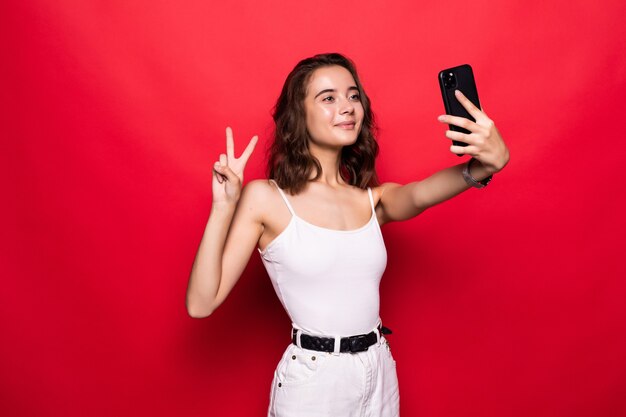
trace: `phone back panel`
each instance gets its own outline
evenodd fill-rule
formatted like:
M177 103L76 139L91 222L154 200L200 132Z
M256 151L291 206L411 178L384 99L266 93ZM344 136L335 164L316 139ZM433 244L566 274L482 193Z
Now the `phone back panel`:
M454 93L454 89L459 89L470 101L480 109L480 104L472 68L468 63L460 66L450 68L440 71L438 78L446 113L452 115L466 118L475 122L475 120L465 109L457 99ZM467 134L472 133L463 128L452 125L451 124L449 129ZM450 80L450 74L452 74L456 80L456 85L450 85L449 80L447 84L445 79ZM465 145L467 144L459 142L460 145Z

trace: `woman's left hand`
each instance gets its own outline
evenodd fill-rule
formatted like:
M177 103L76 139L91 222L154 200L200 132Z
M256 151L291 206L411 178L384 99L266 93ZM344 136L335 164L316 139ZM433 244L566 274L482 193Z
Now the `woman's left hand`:
M450 139L465 142L469 146L458 146L452 145L449 150L456 154L466 154L471 156L481 162L490 175L498 172L503 169L508 162L510 157L508 149L493 121L487 116L485 112L479 109L467 98L458 90L455 90L456 96L459 101L468 112L477 122L473 122L466 118L448 115L439 116L438 120L443 123L449 124L461 127L471 132L470 134L448 130L444 134Z

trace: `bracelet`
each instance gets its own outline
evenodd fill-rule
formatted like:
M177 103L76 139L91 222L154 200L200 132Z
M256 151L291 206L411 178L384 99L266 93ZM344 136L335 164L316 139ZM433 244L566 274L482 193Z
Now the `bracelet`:
M472 164L476 159L472 157L465 166L463 170L463 177L467 184L473 187L478 188L483 188L491 182L493 175L491 175L481 181L476 180L470 173L470 168Z

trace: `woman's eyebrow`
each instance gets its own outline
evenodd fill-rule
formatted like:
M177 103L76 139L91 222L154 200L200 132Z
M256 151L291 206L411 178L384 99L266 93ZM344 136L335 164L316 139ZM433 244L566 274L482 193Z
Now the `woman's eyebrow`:
M325 89L316 94L314 98L316 98L320 95L324 93L331 92L335 92L338 90L334 89ZM352 86L348 88L347 91L356 90L358 91L358 89L356 86Z

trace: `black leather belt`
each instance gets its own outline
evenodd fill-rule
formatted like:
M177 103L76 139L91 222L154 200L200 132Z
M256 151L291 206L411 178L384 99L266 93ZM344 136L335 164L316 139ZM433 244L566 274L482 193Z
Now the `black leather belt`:
M376 344L378 340L375 330L367 334L340 338L340 352L349 352L354 353L368 350L369 346ZM300 346L305 349L327 352L334 352L335 338L312 336L302 333L300 334ZM380 325L377 330L382 334L390 334L393 332L390 329ZM297 330L292 328L292 343L297 345Z

